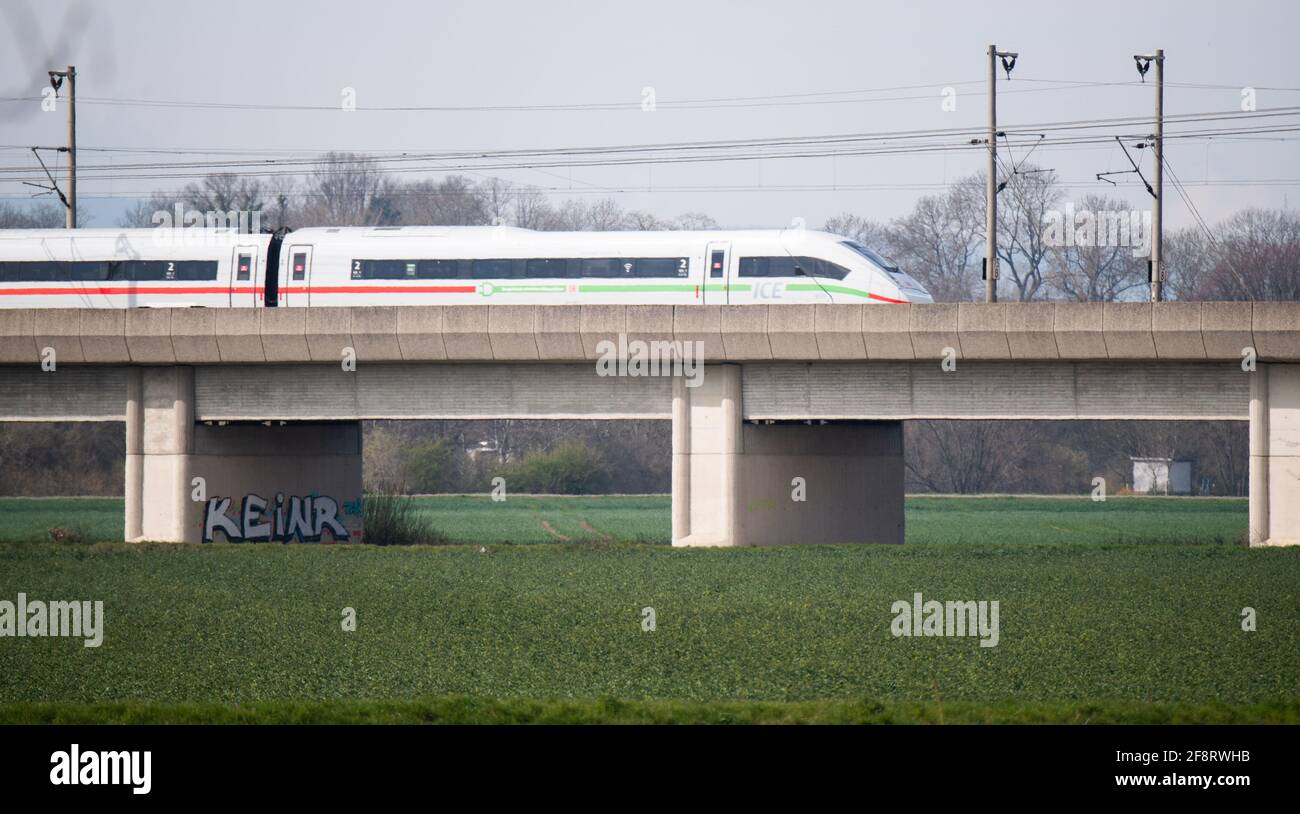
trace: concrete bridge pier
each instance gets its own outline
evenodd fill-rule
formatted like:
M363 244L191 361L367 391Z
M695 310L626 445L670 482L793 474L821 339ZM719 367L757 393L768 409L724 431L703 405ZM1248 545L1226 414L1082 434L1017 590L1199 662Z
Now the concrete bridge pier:
M1295 498L1300 485L1300 365L1284 364L1259 364L1255 372L1251 374L1250 429L1249 541L1251 546L1282 545L1300 545L1300 501Z
M194 368L183 366L131 368L127 378L125 538L131 542L272 542L276 541L329 542L361 542L363 532L361 504L361 432L358 420L321 423L280 422L195 424Z
M127 382L125 492L125 536L127 541L198 542L192 531L197 528L201 507L187 500L194 443L194 368L176 367L129 368Z
M673 546L722 546L803 543L903 543L903 427L900 421L854 422L750 422L744 421L742 364L707 366L698 387L689 387L685 378L675 378L673 391L672 530Z

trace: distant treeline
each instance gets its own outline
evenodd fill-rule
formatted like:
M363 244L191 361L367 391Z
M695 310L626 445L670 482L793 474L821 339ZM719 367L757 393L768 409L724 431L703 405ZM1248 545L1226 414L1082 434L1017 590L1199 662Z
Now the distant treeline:
M913 421L905 423L906 488L911 492L964 493L1089 494L1095 477L1104 477L1111 495L1132 485L1132 457L1159 457L1193 461L1193 493L1211 495L1246 495L1248 480L1248 437L1245 422L1068 421ZM368 490L414 493L486 493L494 477L504 477L511 492L591 494L667 493L671 488L671 429L669 421L568 421L507 419L478 421L400 421L364 422L364 480ZM0 423L0 496L122 495L125 427L120 423Z

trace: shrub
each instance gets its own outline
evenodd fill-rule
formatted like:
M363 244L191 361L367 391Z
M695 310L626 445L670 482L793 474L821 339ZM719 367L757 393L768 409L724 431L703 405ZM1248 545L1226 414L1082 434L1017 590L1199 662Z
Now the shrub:
M77 544L85 542L87 536L83 528L77 524L69 527L55 527L48 529L48 534L53 541Z
M445 534L435 528L429 518L420 512L413 498L408 495L374 492L367 492L363 498L363 524L364 542L376 545L435 545L445 544L450 541Z
M608 488L610 474L598 451L578 441L568 440L560 443L550 450L530 452L522 461L507 469L506 478L512 491L545 494L598 494Z
M454 483L457 474L451 446L447 440L441 438L416 443L406 448L400 455L408 484L412 492L429 494L448 491Z

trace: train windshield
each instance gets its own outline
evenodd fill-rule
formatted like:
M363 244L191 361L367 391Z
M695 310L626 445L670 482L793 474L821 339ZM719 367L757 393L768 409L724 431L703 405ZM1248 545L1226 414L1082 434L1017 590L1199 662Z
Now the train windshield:
M901 275L902 273L897 264L888 259L883 257L865 246L855 241L842 241L842 245L847 247L866 258L873 263L889 273L896 275Z

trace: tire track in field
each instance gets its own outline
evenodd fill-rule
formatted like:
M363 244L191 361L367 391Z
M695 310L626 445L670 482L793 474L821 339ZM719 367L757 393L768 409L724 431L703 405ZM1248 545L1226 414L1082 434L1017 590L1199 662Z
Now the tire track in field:
M563 542L567 542L571 541L571 538L559 532L546 520L542 520L541 524L544 531L551 536L556 539Z
M602 542L611 543L615 541L614 535L599 530L590 525L586 519L582 519L579 524L582 529L587 532L598 536Z

